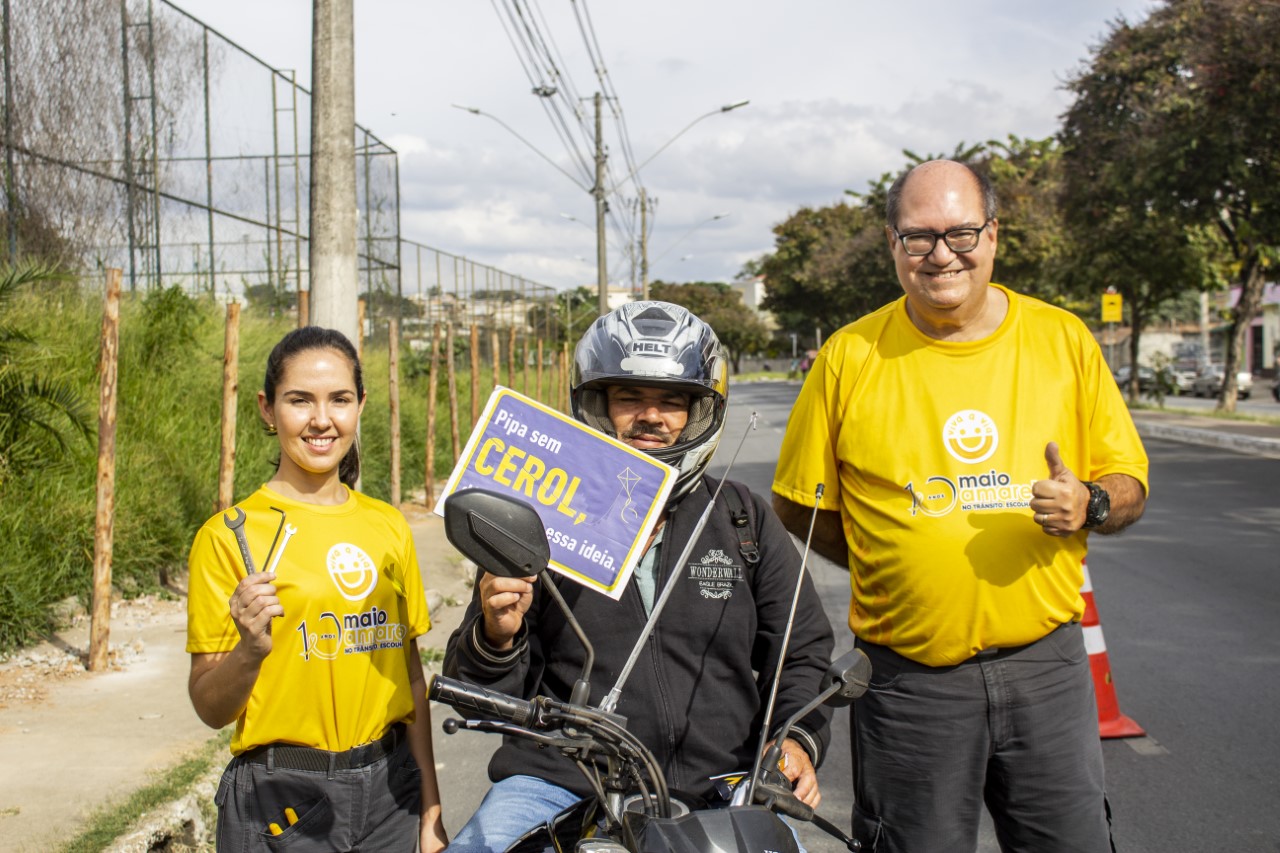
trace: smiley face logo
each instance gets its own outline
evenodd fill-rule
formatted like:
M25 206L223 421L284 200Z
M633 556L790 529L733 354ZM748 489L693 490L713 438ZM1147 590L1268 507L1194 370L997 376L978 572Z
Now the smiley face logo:
M976 464L987 460L997 449L999 441L998 429L991 417L977 410L963 410L951 416L946 422L943 428L943 442L947 450L954 458L963 463Z
M329 573L341 595L348 600L355 602L363 601L376 587L378 580L378 571L371 558L358 546L347 543L338 543L329 550L326 561Z

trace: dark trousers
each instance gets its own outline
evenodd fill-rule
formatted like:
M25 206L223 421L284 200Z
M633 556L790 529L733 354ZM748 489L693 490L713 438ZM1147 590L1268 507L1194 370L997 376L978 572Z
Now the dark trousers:
M322 767L330 754L315 749L314 768L302 769L287 764L312 765L312 761L290 762L287 756L303 752L297 747L262 749L233 758L223 774L215 800L218 807L217 844L218 851L251 851L280 850L334 853L338 851L400 851L412 853L417 850L421 809L421 773L410 752L407 740L402 734L389 752L366 763L357 758L350 767Z
M980 811L984 802L994 821L998 840L1003 851L1105 853L1112 850L1096 707L1090 670L1079 623L1061 626L1038 642L1013 649L989 649L956 666L930 667L906 659L887 648L858 640L874 667L870 689L852 708L855 786L854 831L868 853L969 853L976 848Z

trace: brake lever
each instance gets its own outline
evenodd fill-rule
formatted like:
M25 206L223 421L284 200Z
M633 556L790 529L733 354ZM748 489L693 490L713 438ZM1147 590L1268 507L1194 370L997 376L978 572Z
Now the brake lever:
M450 717L443 721L442 728L446 734L454 734L462 729L516 736L530 740L541 745L563 750L581 750L587 753L596 746L595 738L587 736L556 735L539 732L504 721L484 719L459 719Z

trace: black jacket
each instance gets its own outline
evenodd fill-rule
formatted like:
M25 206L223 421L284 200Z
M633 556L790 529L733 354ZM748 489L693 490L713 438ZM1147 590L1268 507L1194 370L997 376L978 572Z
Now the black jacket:
M716 506L624 688L617 711L628 719L628 729L653 751L672 788L703 795L712 776L751 768L754 763L764 711L794 592L800 557L780 521L763 500L752 494L761 561L753 569L746 566L723 494ZM477 587L462 623L449 640L443 670L449 676L527 699L541 694L566 701L583 665L584 651L551 597L538 588L513 649L500 653L485 641ZM597 707L617 679L647 618L635 583L630 583L618 602L557 575L556 583L595 649L589 704ZM817 694L833 648L832 632L810 578L805 575L772 720L773 731ZM540 777L587 797L592 792L576 766L557 752L508 736L491 761L488 772L493 782L518 774ZM705 480L668 515L662 546L656 599L711 496ZM812 711L794 736L818 765L829 741L829 710Z

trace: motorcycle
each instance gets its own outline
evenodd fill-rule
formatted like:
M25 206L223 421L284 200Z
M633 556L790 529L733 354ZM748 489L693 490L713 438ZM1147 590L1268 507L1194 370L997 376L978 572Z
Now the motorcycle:
M557 751L577 764L595 792L517 840L507 853L756 853L797 853L799 847L791 828L779 815L814 824L855 852L862 846L797 798L779 770L780 746L794 724L821 704L837 707L849 704L866 691L871 664L860 650L850 650L830 665L817 695L789 718L751 772L722 778L716 784L717 803L669 789L660 766L649 749L627 730L626 719L613 712L626 670L600 708L586 705L593 654L590 642L549 577L550 549L540 517L528 504L506 495L474 489L452 495L445 504L445 530L450 543L488 573L515 578L537 575L565 615L566 621L586 650L586 662L567 702L545 696L523 699L436 674L429 685L428 698L450 705L465 718L444 720L443 730L450 735L464 729L524 738ZM765 713L763 732L769 732L773 693ZM662 603L661 597L649 621L656 619ZM802 563L796 590L805 571Z

